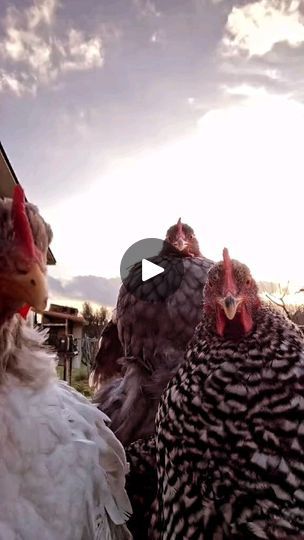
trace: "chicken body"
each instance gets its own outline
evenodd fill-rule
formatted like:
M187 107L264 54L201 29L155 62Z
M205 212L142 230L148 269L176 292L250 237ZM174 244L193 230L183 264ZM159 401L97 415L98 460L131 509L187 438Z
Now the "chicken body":
M116 379L120 377L121 373L121 366L119 361L123 356L123 349L118 334L117 324L112 314L112 319L108 321L102 331L99 348L94 360L92 370L90 374L89 383L91 389L96 393L97 393L104 384L115 378Z
M128 469L123 448L107 425L108 418L86 399L57 378L55 355L46 348L44 334L28 327L19 314L15 314L25 301L43 308L47 292L44 279L46 253L51 233L34 207L25 207L23 195L19 190L12 206L11 201L0 201L0 257L2 264L0 271L0 511L0 540L116 540L130 539L130 535L125 525L131 510L130 504L125 489L125 476Z
M150 538L168 540L245 539L249 538L279 540L304 537L304 368L303 337L299 329L279 313L262 304L256 297L256 287L247 268L233 260L228 275L222 280L223 267L220 262L210 271L205 294L205 309L209 315L200 323L190 344L185 361L163 394L156 419L156 455L158 474L158 492L154 507Z
M0 464L1 468L0 487L2 495L0 501L0 540L31 540L36 537L45 540L78 540L129 538L129 534L123 526L131 510L124 488L124 478L128 468L123 449L107 425L107 418L90 404L85 398L57 379L55 371L55 359L43 349L43 337L21 323L12 321L10 328L1 329L1 344L5 340L9 353L5 381L0 387ZM14 345L18 337L18 347Z
M170 266L170 273L164 278L162 274L144 283L141 279L141 265L134 266L130 277L138 286L136 295L130 293L126 287L122 285L117 304L117 320L118 334L123 347L124 357L119 361L123 364L122 376L106 385L94 398L104 412L112 419L112 429L125 446L142 437L148 437L154 433L154 421L160 396L171 377L175 374L180 364L183 360L186 346L193 334L195 327L201 318L203 285L212 262L202 256L183 256L173 248L171 253L161 254L152 261L156 264ZM173 279L181 280L179 288L172 294L167 297L167 288L171 287ZM145 301L139 299L144 297Z

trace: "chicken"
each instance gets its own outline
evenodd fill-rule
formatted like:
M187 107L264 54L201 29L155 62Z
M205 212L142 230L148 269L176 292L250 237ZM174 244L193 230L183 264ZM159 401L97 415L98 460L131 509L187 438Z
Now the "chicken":
M130 469L129 473L127 476L126 488L130 498L133 512L128 523L128 527L132 534L133 540L147 540L149 528L151 520L151 509L157 493L156 447L155 434L145 439L140 439L134 442L126 448L126 454Z
M103 330L99 349L95 359L92 371L90 375L90 387L96 392L106 383L111 379L119 377L122 371L122 366L124 354L123 349L125 339L123 335L125 324L124 310L119 309L120 317L122 321L119 325L121 328L121 339L118 331L117 320L117 309L114 309L112 318L107 324ZM192 229L188 225L182 224L180 218L178 224L171 227L167 232L164 246L160 257L157 264L163 260L167 260L169 255L169 263L174 253L175 259L178 263L181 257L201 257L199 245ZM131 280L134 276L142 286L141 273L141 267L139 264L131 274ZM117 306L121 306L121 299L127 292L125 287L121 288ZM154 289L149 293L152 298L155 291L157 301L161 300L159 291ZM142 287L143 296L146 296L146 287ZM157 282L158 286L163 280L161 277ZM127 302L130 302L130 297L127 295ZM166 296L166 289L163 294ZM192 336L192 330L189 335Z
M201 316L202 302L202 287L212 262L201 255L198 243L192 228L180 221L168 230L162 251L152 260L156 264L169 267L170 271L143 282L141 278L141 264L137 264L131 269L128 279L137 285L137 295L132 294L124 284L121 287L117 304L117 322L118 334L124 355L120 360L122 367L122 376L103 387L94 399L112 420L111 427L123 444L127 445L141 437L148 437L154 433L154 421L158 403L161 393L183 359L186 346ZM179 288L172 294L167 294L175 278L181 281Z
M158 475L158 491L153 513L150 538L166 540L247 539L304 539L304 345L301 331L282 314L260 301L256 283L245 265L231 259L225 248L222 261L216 264L209 272L204 295L204 316L197 328L186 353L186 360L168 386L161 399L156 420L156 455Z
M121 366L118 361L123 357L123 350L118 334L118 330L115 318L115 313L113 313L112 319L107 323L102 332L99 349L95 358L93 368L90 374L89 383L92 390L96 392L101 388L103 384L119 377L121 373Z
M25 316L27 304L40 312L45 308L47 299L46 268L47 249L52 237L51 229L40 216L36 207L25 203L23 191L17 186L13 200L0 200L0 479L0 540L59 540L122 540L131 538L125 523L131 511L129 500L125 490L125 476L128 469L123 448L108 426L108 418L85 398L56 377L56 356L45 345L46 334L27 326L19 311Z

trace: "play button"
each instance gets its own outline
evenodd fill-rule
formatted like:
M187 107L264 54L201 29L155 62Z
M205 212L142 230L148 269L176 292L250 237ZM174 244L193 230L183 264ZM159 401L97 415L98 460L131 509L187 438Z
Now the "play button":
M146 259L142 259L142 281L146 281L164 272L164 268L158 265L153 263Z
M147 238L134 243L125 253L122 259L120 270L122 282L127 291L137 298L146 302L162 302L176 291L179 287L182 281L184 274L184 268L183 259L178 252L172 249L171 245L165 241L155 238Z

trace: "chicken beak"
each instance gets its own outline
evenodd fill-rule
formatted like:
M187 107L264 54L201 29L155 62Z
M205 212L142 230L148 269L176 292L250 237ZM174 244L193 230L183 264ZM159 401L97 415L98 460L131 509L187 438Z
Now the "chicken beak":
M230 293L221 301L221 305L224 311L226 316L229 320L233 320L236 314L239 305L241 301L240 299L236 298L231 294Z
M174 242L174 246L180 251L181 251L185 250L188 247L188 243L181 237L180 237Z
M14 273L9 276L1 276L0 281L0 287L1 293L9 299L11 299L21 305L27 304L39 312L42 312L46 307L48 296L47 282L45 274L38 263L34 262L27 273Z

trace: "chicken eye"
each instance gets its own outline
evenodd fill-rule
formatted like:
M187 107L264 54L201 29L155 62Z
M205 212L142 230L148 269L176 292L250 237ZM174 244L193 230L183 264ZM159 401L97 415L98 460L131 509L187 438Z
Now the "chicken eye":
M249 286L251 284L251 280L249 277L246 281L246 285Z
M29 271L28 268L27 268L20 266L16 265L16 272L21 275L26 275L28 272Z

